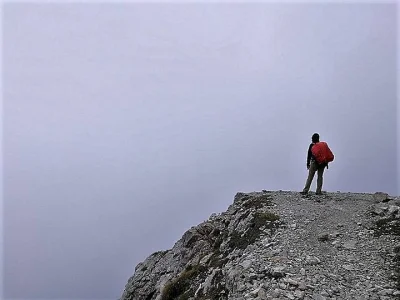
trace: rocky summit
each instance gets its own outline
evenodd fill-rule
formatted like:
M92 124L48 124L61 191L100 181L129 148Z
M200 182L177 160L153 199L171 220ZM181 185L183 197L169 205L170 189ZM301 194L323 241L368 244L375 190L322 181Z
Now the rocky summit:
M320 195L311 194L303 196L295 192L265 191L259 192L237 193L227 211L219 214L212 214L208 220L187 230L170 250L154 253L136 266L135 272L126 285L120 300L221 299L313 299L317 300L332 299L400 299L400 197L393 197L381 192L373 194L351 193L324 193Z

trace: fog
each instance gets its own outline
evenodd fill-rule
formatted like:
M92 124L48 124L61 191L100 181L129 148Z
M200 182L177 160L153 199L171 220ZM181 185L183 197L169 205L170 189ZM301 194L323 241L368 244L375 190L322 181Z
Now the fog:
M384 192L399 196L397 165L397 91L396 4L364 4L182 3L149 4L131 3L85 3L54 4L44 3L3 3L2 35L3 147L3 286L5 299L118 299L137 264L153 252L171 248L187 229L207 219L212 213L225 211L238 191L284 190L301 191L307 177L306 156L312 133L318 132L335 153L335 160L325 172L323 190L330 192Z

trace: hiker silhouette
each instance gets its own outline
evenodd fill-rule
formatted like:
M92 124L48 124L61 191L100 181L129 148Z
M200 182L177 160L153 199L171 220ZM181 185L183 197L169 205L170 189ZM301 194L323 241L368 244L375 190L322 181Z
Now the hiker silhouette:
M328 168L328 163L333 161L334 157L333 153L329 148L326 142L320 142L320 137L318 133L314 133L312 136L312 141L308 148L307 157L307 169L309 170L308 177L306 181L305 186L301 194L307 195L311 186L314 176L317 171L317 182L316 195L322 195L323 177L325 167Z

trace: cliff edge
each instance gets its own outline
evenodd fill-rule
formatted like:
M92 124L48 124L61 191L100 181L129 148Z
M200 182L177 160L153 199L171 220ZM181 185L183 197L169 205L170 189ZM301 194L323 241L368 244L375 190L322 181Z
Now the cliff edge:
M208 220L187 230L170 250L153 253L145 261L138 264L132 277L128 280L120 300L221 299L319 299L400 299L400 197L391 197L384 193L367 194L355 193L325 193L321 196L313 194L305 197L296 192L272 191L237 193L226 212L211 215Z

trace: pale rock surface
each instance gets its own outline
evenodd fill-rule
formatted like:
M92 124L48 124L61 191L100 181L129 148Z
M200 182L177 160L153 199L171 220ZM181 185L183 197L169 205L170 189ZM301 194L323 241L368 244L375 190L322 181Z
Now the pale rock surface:
M369 299L373 300L400 299L400 199L383 193L369 194L339 193L324 193L321 197L314 194L303 198L298 192L271 191L238 193L226 212L214 214L206 221L189 229L176 243L172 249L154 253L136 266L135 272L126 285L121 300L134 300L203 299L261 300L284 299L333 299L337 300L354 299Z

